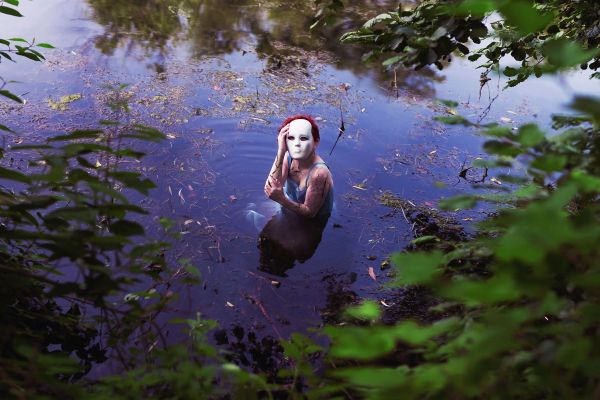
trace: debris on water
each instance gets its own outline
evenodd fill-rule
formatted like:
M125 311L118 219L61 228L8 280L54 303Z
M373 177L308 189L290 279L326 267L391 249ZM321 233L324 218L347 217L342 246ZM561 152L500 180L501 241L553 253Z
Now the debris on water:
M232 302L227 301L226 303L226 307L227 306L231 308L234 308L235 307L234 304L230 303Z
M342 225L338 223L334 223L333 226L333 228L342 228Z
M368 273L372 280L377 281L376 274L375 276L374 268L372 267L368 267Z
M274 280L272 280L271 283L272 286L279 288L281 286L281 282Z
M513 120L507 117L502 117L501 116L500 121L507 123L509 123L513 122Z
M400 213L404 220L411 225L411 229L415 238L426 236L435 236L442 240L450 240L459 241L464 239L464 234L462 226L453 218L440 211L425 205L419 206L410 201L395 196L389 192L385 192L378 197L380 203L393 209ZM428 245L433 242L422 243Z
M367 181L366 177L362 182L351 186L353 187L353 188L361 190L368 190L365 188Z
M377 259L377 256L373 255L369 255L368 257L367 255L367 259L372 261Z
M382 271L387 269L390 268L390 263L389 259L385 259L387 260L382 261L380 265L380 268Z
M81 99L82 95L79 93L74 94L61 96L59 100L55 102L51 99L48 99L47 102L48 106L53 109L59 111L67 111L69 108L68 104Z

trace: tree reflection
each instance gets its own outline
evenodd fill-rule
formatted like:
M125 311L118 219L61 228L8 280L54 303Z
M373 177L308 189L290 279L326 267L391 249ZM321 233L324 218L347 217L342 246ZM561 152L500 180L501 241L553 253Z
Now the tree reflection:
M311 31L310 26L314 19L313 2L273 0L235 0L226 2L214 0L87 0L93 10L92 17L106 29L97 39L96 46L103 54L112 55L117 48L124 48L129 55L137 46L149 56L154 53L159 59L165 59L174 43L185 41L189 43L193 57L197 58L223 55L238 51L256 51L258 58L266 61L268 67L279 66L287 60L299 58L301 52L311 52L328 55L323 58L339 69L350 70L357 75L372 74L373 68L361 62L362 50L355 46L344 45L337 40L343 33L386 7L393 7L396 3L388 0L378 1L365 0L344 8L335 23ZM433 90L430 82L442 79L435 71L424 69L420 71L404 70L396 74L396 85L423 94L431 95ZM390 88L394 73L380 69L375 78L383 88ZM291 67L298 68L297 62Z

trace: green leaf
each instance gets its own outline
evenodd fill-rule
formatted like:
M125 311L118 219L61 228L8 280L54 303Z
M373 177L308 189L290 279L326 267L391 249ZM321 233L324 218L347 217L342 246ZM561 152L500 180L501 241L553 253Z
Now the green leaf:
M372 366L366 367L359 367L339 369L333 369L332 373L334 376L346 381L359 388L375 388L381 390L391 390L395 388L403 387L410 378L409 374L410 370L407 366L403 365L396 368L389 368Z
M514 301L527 294L509 274L498 274L489 279L481 281L473 280L459 280L441 289L441 293L445 296L453 300L461 301L468 306L478 306L484 304L495 304L501 302Z
M416 252L406 253L395 253L390 257L396 267L398 274L393 284L396 285L406 285L423 284L434 280L441 275L442 271L440 268L443 262L443 257L441 253L437 251L427 253Z
M6 131L9 132L13 133L15 132L11 130L11 129L4 125L0 124L0 130Z
M596 125L600 125L600 99L596 97L586 96L576 96L574 100L570 105L571 108L582 112L592 117Z
M464 15L483 16L488 13L493 11L497 8L493 0L464 0L456 6L455 6L453 10L455 14L460 15Z
M16 38L11 38L8 40L15 42L29 43L28 41L22 38L18 38L14 37Z
M441 320L429 325L425 325L421 326L412 321L407 321L399 323L395 328L394 332L394 336L404 342L410 345L422 345L438 336L443 334L456 327L459 319L452 317Z
M534 168L544 171L548 172L559 171L563 169L567 162L567 157L563 155L550 154L546 154L539 157L535 158L531 165Z
M522 150L517 147L511 143L502 141L491 140L484 143L483 147L486 152L490 154L494 154L506 156L514 157L522 153Z
M17 55L22 56L26 58L30 59L34 61L41 61L41 58L34 54L30 52L24 52L20 51L16 53Z
M439 97L436 101L442 104L453 108L458 106L458 102L451 100L439 99Z
M14 6L18 6L19 4L19 0L5 0L3 1Z
M507 126L501 125L495 125L497 126L492 126L482 131L482 134L487 135L485 136L502 137L510 138L513 136L511 128Z
M412 240L411 241L410 243L414 245L419 245L425 243L427 243L433 241L439 241L439 239L437 236L431 235L425 235L427 236L422 236Z
M23 103L23 100L17 96L6 90L0 90L0 95L6 97L19 103Z
M391 20L393 20L393 18L392 14L388 13L382 13L364 23L363 28L369 29L373 28L373 26L379 23Z
M394 328L377 326L368 328L360 327L345 327L341 328L328 326L323 331L330 336L332 343L330 350L330 354L335 357L344 358L350 358L360 360L370 360L382 356L391 352L395 347Z
M600 193L600 178L594 176L588 175L585 171L579 170L572 171L570 176L571 180L577 183L581 191L586 192L593 192Z
M463 117L458 115L454 115L450 116L438 116L433 119L435 120L446 124L453 125L458 125L458 124L466 126L471 126L474 124L469 121Z
M79 139L90 138L96 138L105 131L99 130L75 130L69 134L65 135L56 136L48 139L49 142L58 141L66 141Z
M553 16L549 14L542 14L539 10L534 7L532 2L524 0L512 0L498 7L499 11L505 16L507 23L517 28L521 34L525 35L539 31L547 26L552 21Z
M8 53L0 51L0 55L11 61L13 61L11 56Z
M586 50L579 44L575 42L562 39L555 39L545 43L542 49L543 54L547 57L549 63L559 68L565 68L577 66L589 60L600 53L600 49Z
M117 235L127 236L140 235L144 235L144 228L139 224L135 222L126 220L119 220L114 223L110 224L109 229L111 232Z
M17 17L22 17L22 13L21 15L17 10L4 6L0 6L0 13Z
M109 172L109 176L114 178L120 181L127 187L136 190L141 193L146 195L148 194L148 190L156 187L153 182L148 179L140 179L141 175L137 173L131 172L118 171L116 172Z
M47 214L46 218L62 218L66 220L72 220L84 222L91 224L95 224L96 214L97 216L96 210L88 207L76 206L78 207L65 207L59 208Z
M30 178L26 175L20 172L4 168L5 167L0 167L0 178L15 181L26 183L30 183Z
M345 314L354 318L365 320L375 320L379 318L381 311L377 303L373 301L367 300L358 306L352 307L345 310Z
M439 204L440 208L447 210L472 209L475 206L478 200L478 197L469 195L459 195L461 196L456 196L446 199L440 200Z
M520 144L526 147L531 147L535 146L540 143L545 139L545 134L540 130L536 124L527 124L520 127L516 139Z
M36 46L38 47L50 49L54 49L55 47L52 45L48 43L38 43Z
M121 202L126 203L128 202L127 198L119 192L108 185L104 184L105 183L99 182L89 181L87 184L94 190L106 194L114 199L120 200Z
M382 62L383 67L384 66L387 66L398 63L403 58L400 56L395 56L390 58L389 58Z
M520 69L518 69L510 67L507 66L504 70L504 75L508 77L512 77L517 75L518 74Z

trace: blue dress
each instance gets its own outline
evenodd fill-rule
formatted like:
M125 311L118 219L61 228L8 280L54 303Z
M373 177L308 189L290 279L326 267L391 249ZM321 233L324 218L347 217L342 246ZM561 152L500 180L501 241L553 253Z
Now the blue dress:
M301 190L298 184L289 177L289 171L284 187L284 192L287 198L297 203L304 204L305 199L310 180L310 176L313 169L322 166L329 168L324 162L315 162L310 168L306 178L305 188ZM333 207L333 187L331 187L324 202L315 217L323 217L328 216L331 214ZM288 156L288 172L291 167L292 158Z

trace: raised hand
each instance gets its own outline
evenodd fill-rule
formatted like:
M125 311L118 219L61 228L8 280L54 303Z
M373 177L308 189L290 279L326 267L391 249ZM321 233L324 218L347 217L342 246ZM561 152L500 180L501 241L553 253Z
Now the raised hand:
M279 131L278 138L278 154L283 155L287 150L287 137L289 130L289 124L287 124Z

